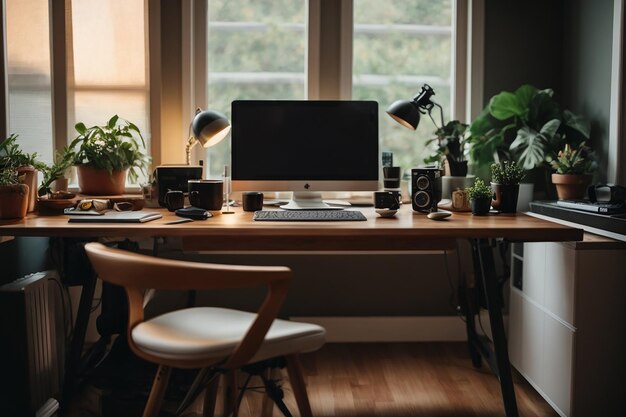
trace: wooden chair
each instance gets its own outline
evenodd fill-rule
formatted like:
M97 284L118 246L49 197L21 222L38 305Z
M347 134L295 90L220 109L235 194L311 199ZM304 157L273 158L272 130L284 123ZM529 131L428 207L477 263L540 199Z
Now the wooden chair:
M302 417L311 417L311 411L297 353L317 350L324 344L325 331L321 326L276 319L291 280L290 268L278 266L242 266L189 262L156 258L107 247L98 243L89 243L84 247L95 270L102 280L124 287L129 301L128 341L131 349L137 356L159 365L143 415L149 417L158 415L172 368L202 368L202 377L197 379L192 388L196 390L202 379L209 384L205 393L205 415L212 415L220 376L227 375L231 381L235 371L244 366L277 357L285 357L287 370L298 408ZM144 320L144 293L146 289L160 289L165 290L241 288L267 286L267 295L256 313L213 307L193 307L169 312L148 320ZM236 401L230 405L234 415L238 414Z

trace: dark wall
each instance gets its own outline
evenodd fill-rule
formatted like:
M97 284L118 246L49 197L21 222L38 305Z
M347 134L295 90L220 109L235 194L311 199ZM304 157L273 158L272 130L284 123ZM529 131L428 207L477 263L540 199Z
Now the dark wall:
M48 238L25 238L17 238L7 242L0 244L0 285L14 280L27 274L44 270L48 268L47 254Z
M591 145L596 152L599 162L600 181L606 181L609 137L612 52L613 23L614 7L613 0L572 0L567 3L565 10L566 33L564 46L564 103L573 111L584 115L592 121Z
M563 108L583 115L592 122L591 145L596 152L599 163L598 181L606 180L609 134L613 22L613 0L540 0L520 1L485 1L485 36L484 99L486 104L492 96L503 90L512 90L525 83L530 83L539 88L553 88L556 98Z
M499 0L497 1L485 1L484 95L485 103L494 95L504 90L513 90L524 84L532 84L539 88L553 88L558 95L563 91L563 56L564 20L563 16L564 0L531 0L527 1Z

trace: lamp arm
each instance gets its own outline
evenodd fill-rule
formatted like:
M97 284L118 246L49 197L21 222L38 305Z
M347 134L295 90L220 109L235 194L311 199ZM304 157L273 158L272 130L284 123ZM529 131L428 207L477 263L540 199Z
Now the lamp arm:
M430 118L433 123L437 128L441 128L445 125L444 121L443 112L442 106L441 106L437 103L433 101L431 101L432 106L428 109L428 114ZM431 114L433 106L437 106L439 108L441 125L442 126L438 126Z
M185 151L186 155L186 165L190 165L191 155L191 150L196 143L198 142L196 138L192 136L190 136L186 145Z

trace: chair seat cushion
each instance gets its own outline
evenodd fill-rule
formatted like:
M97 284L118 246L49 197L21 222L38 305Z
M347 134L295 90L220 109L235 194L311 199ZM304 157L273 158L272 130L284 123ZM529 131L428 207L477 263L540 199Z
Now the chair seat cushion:
M242 339L257 316L255 313L215 307L196 307L166 313L141 323L132 329L131 336L137 347L148 354L166 359L195 361L225 358L231 354ZM278 356L316 350L325 343L325 329L317 325L276 319L271 326L262 345L250 363Z

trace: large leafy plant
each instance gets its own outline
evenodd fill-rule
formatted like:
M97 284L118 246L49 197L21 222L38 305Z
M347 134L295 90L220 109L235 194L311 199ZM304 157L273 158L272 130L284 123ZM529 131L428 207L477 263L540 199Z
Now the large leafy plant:
M75 150L74 165L89 165L97 169L102 169L110 172L129 169L128 177L132 181L136 181L138 177L137 169L145 173L149 163L149 158L141 152L140 143L145 148L145 142L138 127L129 121L114 115L104 126L93 126L88 128L82 123L77 123L74 128L79 134L69 146L70 150Z
M526 170L547 166L567 142L575 146L589 138L590 127L588 121L568 110L562 111L553 97L553 91L549 89L540 90L530 85L524 85L513 92L503 91L492 98L482 113L470 126L470 158L476 166L486 166L497 160L513 159Z

